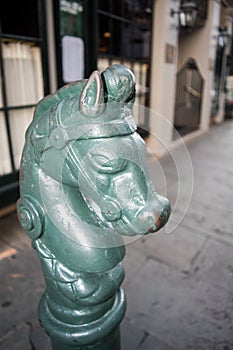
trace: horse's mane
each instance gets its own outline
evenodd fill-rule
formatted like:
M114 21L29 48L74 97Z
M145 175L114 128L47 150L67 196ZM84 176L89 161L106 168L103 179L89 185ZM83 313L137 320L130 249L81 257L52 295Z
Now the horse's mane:
M80 95L80 93L83 87L87 80L81 80L83 81L79 81L68 84L59 89L56 93L52 94L51 94L40 100L35 110L33 119L35 120L37 119L54 105L61 100L65 98L73 97L75 95Z

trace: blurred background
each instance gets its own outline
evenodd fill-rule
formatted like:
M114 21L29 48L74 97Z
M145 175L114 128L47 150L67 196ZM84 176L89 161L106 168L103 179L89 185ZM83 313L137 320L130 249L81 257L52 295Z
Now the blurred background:
M123 349L161 350L166 349L193 349L228 350L233 349L233 262L232 255L233 239L232 235L233 217L232 212L233 190L233 49L232 41L233 0L60 0L1 0L0 5L0 279L0 350L29 349L46 350L51 348L49 341L38 325L36 309L44 288L44 284L38 260L30 245L30 241L20 227L15 214L16 202L19 196L19 169L25 132L32 119L34 109L39 100L67 83L88 77L94 69L104 70L108 65L119 63L127 66L135 73L137 85L134 113L140 135L145 139L149 150L148 161L150 174L158 192L168 196L179 215L183 220L172 235L157 235L155 239L141 240L127 247L125 288L128 296L128 310L122 327ZM170 225L176 226L179 221L171 221ZM183 142L187 145L189 157Z

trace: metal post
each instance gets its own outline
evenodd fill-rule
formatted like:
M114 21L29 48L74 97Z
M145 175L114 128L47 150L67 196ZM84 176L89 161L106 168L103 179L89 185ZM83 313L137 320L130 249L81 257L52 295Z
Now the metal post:
M38 103L33 120L26 133L26 141L21 164L20 200L18 202L18 216L22 226L32 240L40 259L46 283L46 289L39 304L39 315L40 323L51 339L54 350L120 350L120 338L119 325L124 316L126 305L124 293L120 286L124 277L122 262L125 254L125 248L122 236L142 235L159 230L167 221L170 213L170 206L168 200L156 194L145 167L144 156L144 143L136 132L136 126L130 114L135 96L135 78L130 70L120 65L114 65L101 73L94 71L88 79L71 84Z

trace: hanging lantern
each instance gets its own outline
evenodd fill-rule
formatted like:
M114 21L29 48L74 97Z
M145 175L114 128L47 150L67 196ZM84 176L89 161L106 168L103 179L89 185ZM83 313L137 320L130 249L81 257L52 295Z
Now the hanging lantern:
M177 11L176 11L172 9L171 11L171 15L173 18L174 14L178 14L179 24L180 27L185 28L190 28L194 27L195 22L197 15L197 5L193 2L189 2L189 1L182 4L181 5L179 10Z
M179 25L182 27L191 28L194 26L197 14L197 7L195 3L193 2L186 2L180 6L180 10L178 15L179 17Z

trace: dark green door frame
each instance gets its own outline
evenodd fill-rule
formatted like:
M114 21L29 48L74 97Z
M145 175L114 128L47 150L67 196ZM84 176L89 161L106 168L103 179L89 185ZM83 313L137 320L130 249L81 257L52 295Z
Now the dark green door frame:
M0 111L4 113L4 117L6 125L8 144L10 155L11 165L12 171L8 174L0 176L0 208L4 207L13 203L15 203L19 196L19 172L15 166L13 154L12 139L9 116L9 111L15 109L30 108L35 105L30 105L10 106L7 101L6 86L6 80L3 57L1 47L2 41L7 39L9 40L25 42L25 41L34 43L40 46L41 48L42 67L44 88L44 95L46 95L50 92L50 88L48 66L47 34L46 21L45 0L37 0L39 36L35 37L11 34L3 32L0 27L0 52L1 80L2 94L3 106Z
M97 47L98 43L97 30L97 2L98 1L94 0L81 1L84 9L83 18L83 34L85 55L84 59L85 63L84 78L87 78L97 67ZM54 12L55 34L56 58L57 74L58 88L62 87L65 83L62 77L62 61L61 28L60 0L54 0L53 4L54 6Z
M98 19L97 6L97 2L96 0L92 0L90 1L86 1L85 15L84 22L85 44L86 49L85 60L85 78L89 77L92 72L97 69L97 63L98 41Z

